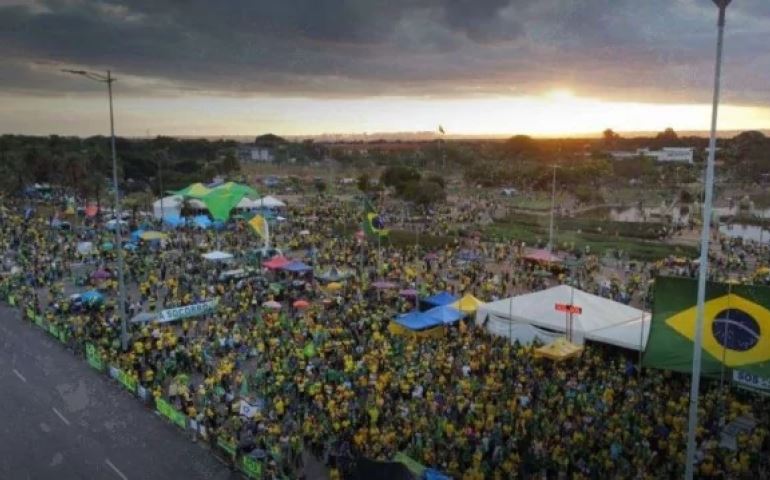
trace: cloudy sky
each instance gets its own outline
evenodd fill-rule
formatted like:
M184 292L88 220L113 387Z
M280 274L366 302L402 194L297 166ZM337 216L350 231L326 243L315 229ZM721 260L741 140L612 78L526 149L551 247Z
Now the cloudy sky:
M268 131L290 135L330 133L429 131L442 124L450 134L525 133L540 135L591 133L610 127L620 131L674 129L703 130L708 129L716 33L716 9L710 0L69 0L0 0L0 133L89 134L105 132L107 114L104 86L59 71L63 68L111 70L118 79L115 85L116 129L122 135L250 135ZM770 0L735 0L728 11L720 127L724 129L770 128Z

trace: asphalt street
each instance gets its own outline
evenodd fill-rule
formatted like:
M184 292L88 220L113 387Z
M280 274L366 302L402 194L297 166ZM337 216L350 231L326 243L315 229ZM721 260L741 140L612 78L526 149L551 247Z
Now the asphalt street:
M17 310L0 305L0 479L17 480L69 480L73 479L100 480L238 479L243 478L215 459L208 450L190 441L186 434L153 413L127 392L116 385L105 375L97 372L41 330L22 320Z

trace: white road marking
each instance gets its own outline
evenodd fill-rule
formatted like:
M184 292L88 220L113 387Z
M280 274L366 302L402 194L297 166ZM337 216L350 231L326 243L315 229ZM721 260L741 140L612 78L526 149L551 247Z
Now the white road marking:
M70 422L64 417L62 413L61 413L54 407L52 407L52 409L57 416L68 426L70 425Z
M105 459L105 463L123 480L128 480L126 476L108 459Z
M17 370L16 369L12 369L13 373L21 380L25 383L27 382L26 378Z

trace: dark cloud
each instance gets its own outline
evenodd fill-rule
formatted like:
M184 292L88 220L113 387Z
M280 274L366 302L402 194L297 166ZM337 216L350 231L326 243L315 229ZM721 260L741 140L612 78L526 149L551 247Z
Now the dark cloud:
M74 79L64 80L57 70L64 65L98 69L112 68L121 76L123 92L139 95L167 95L195 91L221 95L305 95L318 97L380 95L471 95L491 93L538 93L552 86L569 86L582 93L614 99L707 102L713 66L716 10L709 0L223 0L40 0L28 2L1 0L0 9L0 90L53 94L82 90ZM728 100L766 104L770 99L763 80L770 72L770 58L766 46L770 25L770 1L742 0L729 8L724 89Z

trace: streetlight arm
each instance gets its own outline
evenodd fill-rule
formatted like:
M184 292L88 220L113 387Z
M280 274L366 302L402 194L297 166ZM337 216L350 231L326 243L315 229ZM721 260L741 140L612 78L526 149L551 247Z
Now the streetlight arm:
M96 81L103 83L111 83L116 80L110 76L84 70L61 69L61 71L65 73L82 76L91 80Z

